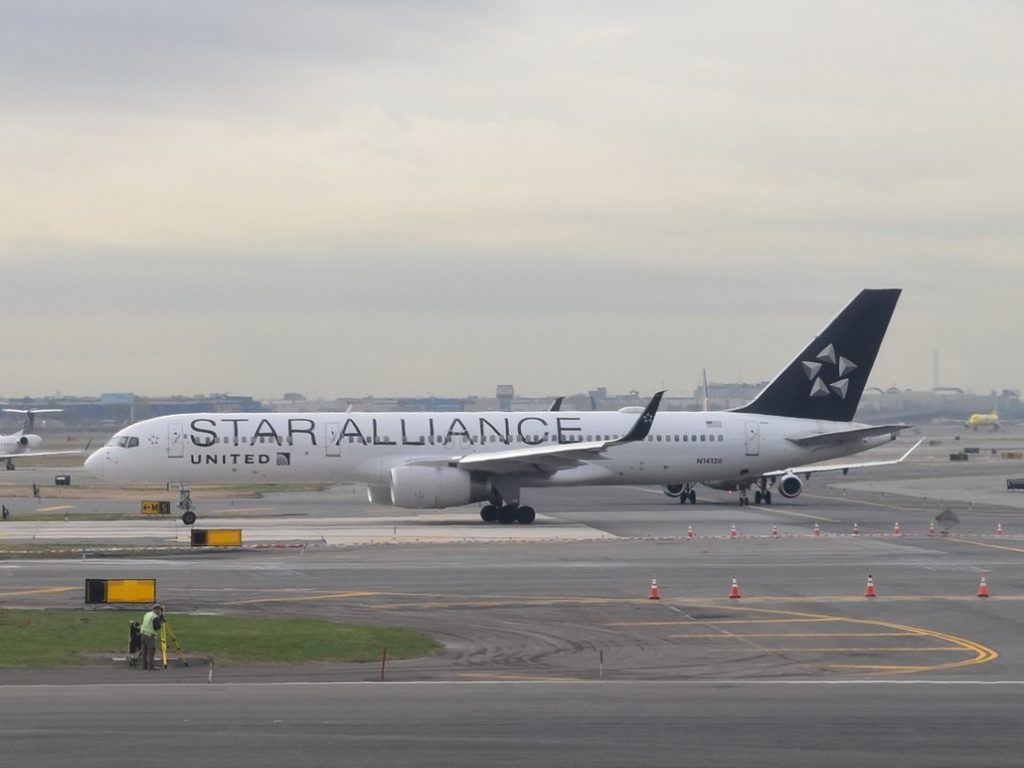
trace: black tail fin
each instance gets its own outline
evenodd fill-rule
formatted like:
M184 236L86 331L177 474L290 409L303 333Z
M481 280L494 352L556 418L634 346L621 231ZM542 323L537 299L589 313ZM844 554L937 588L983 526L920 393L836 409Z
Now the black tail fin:
M735 411L743 413L846 422L852 421L860 399L901 292L900 289L866 289L861 291L819 335L750 403Z

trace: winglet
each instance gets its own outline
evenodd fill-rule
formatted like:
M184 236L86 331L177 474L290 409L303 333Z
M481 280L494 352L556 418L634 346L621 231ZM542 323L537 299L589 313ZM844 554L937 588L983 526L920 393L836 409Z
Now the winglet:
M904 453L897 461L897 463L901 463L910 456L910 454L914 451L924 442L924 438L919 440Z
M650 402L638 418L628 433L621 438L620 443L639 441L646 439L651 429L656 414L665 391L663 390L656 393Z

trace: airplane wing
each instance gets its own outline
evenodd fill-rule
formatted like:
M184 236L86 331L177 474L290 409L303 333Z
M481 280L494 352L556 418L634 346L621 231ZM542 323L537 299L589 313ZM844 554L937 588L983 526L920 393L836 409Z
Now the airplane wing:
M778 477L790 474L809 476L820 472L841 471L845 474L850 470L893 465L901 463L925 440L919 440L899 458L894 460L866 462L847 464L831 464L809 465L764 473L763 477Z
M471 454L451 459L445 459L444 463L465 469L502 474L527 471L549 474L603 458L606 450L617 445L646 440L664 392L662 391L655 394L627 434L617 439L602 441L574 442L555 445L528 447L507 451Z
M85 453L89 449L59 451L44 451L16 452L0 453L0 460L7 459L23 459L39 457L65 455L80 455Z
M873 426L828 433L815 433L803 436L787 437L788 441L805 448L816 448L826 446L834 446L860 440L864 438L889 434L895 438L901 431L910 428L910 425L898 424L900 425L891 425Z

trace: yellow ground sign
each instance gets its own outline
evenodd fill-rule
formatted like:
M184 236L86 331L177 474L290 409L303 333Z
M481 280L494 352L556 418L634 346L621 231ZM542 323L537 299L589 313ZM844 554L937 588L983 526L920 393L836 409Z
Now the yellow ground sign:
M241 546L242 542L242 533L241 529L219 529L217 530L208 530L207 535L207 542L208 546Z
M170 501L141 501L141 513L144 515L170 515Z
M109 579L107 582L106 603L156 603L156 579Z

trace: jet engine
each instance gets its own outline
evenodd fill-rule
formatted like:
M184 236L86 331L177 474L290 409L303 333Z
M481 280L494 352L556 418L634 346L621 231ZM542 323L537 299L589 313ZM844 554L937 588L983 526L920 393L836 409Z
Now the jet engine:
M800 495L803 489L803 481L796 475L792 473L787 473L780 478L778 482L778 489L782 496L786 498L794 498Z
M393 504L390 486L376 486L372 485L367 487L367 493L370 503L377 505L381 505L392 506Z
M409 465L391 469L391 498L394 505L405 508L418 509L424 508L435 509L468 504L489 499L490 495L489 485L484 475L453 467L444 467Z
M23 434L18 439L18 444L22 447L37 448L42 444L42 439L40 436L33 434Z
M685 486L682 484L667 484L663 486L663 491L665 495L671 498L679 498L683 493Z

